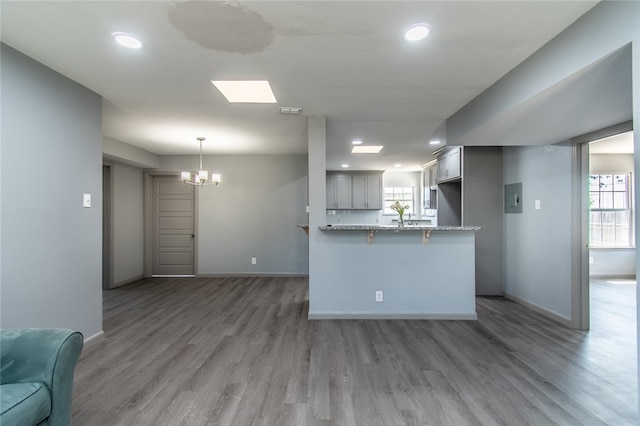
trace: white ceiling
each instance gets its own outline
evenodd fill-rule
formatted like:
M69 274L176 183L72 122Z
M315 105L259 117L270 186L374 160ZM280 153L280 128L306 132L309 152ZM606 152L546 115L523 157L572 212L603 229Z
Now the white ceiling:
M589 150L590 154L634 154L634 144L633 131L630 131L595 141L590 143Z
M196 136L205 136L204 154L223 153L258 154L307 153L306 116L323 115L327 117L327 169L335 169L346 162L354 169L387 169L400 162L408 170L428 161L435 147L427 143L434 132L446 119L594 6L597 1L370 1L196 1L178 2L156 1L0 1L1 41L32 57L103 96L103 135L160 154L197 154L199 145ZM279 103L275 104L229 104L210 82L211 80L269 79ZM432 36L412 45L402 40L403 29L417 22L426 22L432 26ZM124 49L112 42L110 34L121 30L138 36L146 47L138 52ZM385 145L380 155L355 156L349 153L352 138L362 138L365 143ZM303 107L301 116L280 116L278 106Z

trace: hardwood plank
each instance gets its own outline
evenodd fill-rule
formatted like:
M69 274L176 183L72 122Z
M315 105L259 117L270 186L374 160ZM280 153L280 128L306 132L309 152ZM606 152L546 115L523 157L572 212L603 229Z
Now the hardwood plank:
M76 369L72 421L78 425L426 425L503 425L526 424L563 425L638 424L635 337L635 285L609 285L605 280L594 282L592 331L586 332L570 329L519 304L497 297L477 298L478 321L391 321L375 320L308 321L308 280L303 278L233 278L149 279L103 293L105 340L84 351ZM620 307L610 308L616 299L622 300Z

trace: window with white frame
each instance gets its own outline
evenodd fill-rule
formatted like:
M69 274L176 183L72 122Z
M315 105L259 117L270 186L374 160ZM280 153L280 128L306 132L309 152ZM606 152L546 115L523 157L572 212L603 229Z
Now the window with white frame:
M631 185L631 177L629 173L617 174L598 174L590 175L589 180L590 234L590 247L630 247L634 246L633 233L633 217L631 209L632 202Z
M389 207L397 201L402 205L407 205L410 207L405 210L405 215L410 213L414 215L414 187L384 187L384 206L383 215L397 215L398 213Z

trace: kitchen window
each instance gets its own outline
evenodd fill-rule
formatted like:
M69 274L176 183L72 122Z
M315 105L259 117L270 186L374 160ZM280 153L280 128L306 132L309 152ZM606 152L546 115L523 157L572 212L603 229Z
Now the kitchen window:
M630 173L618 174L600 174L590 175L589 180L590 234L590 247L630 247L634 246L633 233L633 217L631 209L632 201L631 184L631 177Z
M397 201L402 205L407 205L410 207L405 210L405 214L414 214L414 187L384 187L384 206L383 215L396 215L399 214L389 207Z

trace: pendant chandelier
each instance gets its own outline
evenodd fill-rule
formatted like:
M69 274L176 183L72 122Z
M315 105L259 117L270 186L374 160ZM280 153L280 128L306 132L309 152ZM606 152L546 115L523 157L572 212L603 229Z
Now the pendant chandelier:
M199 171L181 171L181 179L183 183L198 186L218 185L221 181L221 175L216 173L212 173L209 179L209 172L203 169L202 160L202 142L206 139L203 137L197 137L196 139L200 142Z

